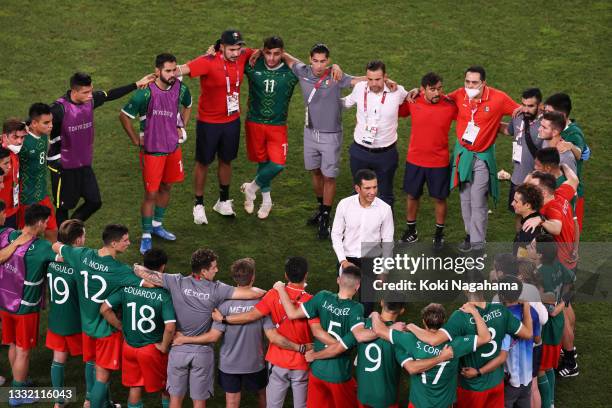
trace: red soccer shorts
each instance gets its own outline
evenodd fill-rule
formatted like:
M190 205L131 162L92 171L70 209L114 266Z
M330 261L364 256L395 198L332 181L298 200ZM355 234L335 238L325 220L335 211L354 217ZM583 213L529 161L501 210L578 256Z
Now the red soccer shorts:
M77 356L83 354L83 338L82 333L73 334L73 335L64 336L56 334L49 330L47 330L46 339L46 347L52 350L60 352L68 352L72 356Z
M286 161L288 144L287 125L272 125L262 124L246 121L247 156L250 161L259 163L268 161L268 160L281 165L285 165Z
M160 183L168 184L182 182L184 179L184 171L182 159L182 152L180 146L175 151L166 155L154 155L141 152L140 157L141 168L143 176L145 191L150 192L155 192L159 191Z
M307 408L354 408L357 404L356 391L357 393L357 384L353 378L343 383L331 383L317 378L310 371L307 395Z
M357 407L360 408L373 408L372 406L363 404L358 400L357 403ZM391 405L385 408L399 408L399 404L397 403L392 405Z
M36 347L38 343L39 329L40 314L37 312L26 314L14 314L4 311L0 311L0 315L2 318L2 344L6 345L15 344L19 347L25 350L28 350Z
M133 387L144 386L146 392L150 393L159 391L165 389L166 384L167 372L168 355L162 353L152 344L138 348L132 347L124 341L122 353L122 384L127 387Z
M550 369L557 369L560 357L561 345L562 344L554 345L543 344L542 349L540 366L539 371L546 371Z
M58 227L55 216L55 209L50 200L49 196L47 196L36 204L38 204L46 207L51 210L51 214L48 220L46 228L47 231L53 230L57 230ZM19 209L17 213L17 224L19 229L23 228L25 224L25 211L30 205L20 205Z
M577 197L577 199L575 209L575 214L577 218L578 223L580 232L582 232L583 226L584 210L585 212L584 201L584 197Z
M117 370L120 368L121 356L121 348L123 339L121 332L115 332L108 336L101 338L93 338L84 333L83 334L83 361L94 361L96 365L109 370Z
M502 382L496 386L485 391L473 391L464 389L460 386L457 387L457 399L456 408L504 408L504 382Z
M85 332L82 332L82 339L83 361L86 362L95 362L96 358L96 339L87 335Z

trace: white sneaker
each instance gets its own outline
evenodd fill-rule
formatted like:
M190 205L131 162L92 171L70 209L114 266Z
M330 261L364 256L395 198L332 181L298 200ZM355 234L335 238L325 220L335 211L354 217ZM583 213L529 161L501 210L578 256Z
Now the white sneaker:
M268 217L273 205L273 203L262 203L259 209L257 214L259 219L265 219Z
M256 195L250 192L248 187L250 183L246 182L241 185L240 190L245 196L244 207L245 211L249 214L252 214L254 211L254 200L256 199Z
M205 207L203 205L199 204L193 207L193 211L194 223L198 225L204 224L208 224L208 222L205 211Z
M213 210L224 216L236 216L235 212L234 212L232 204L233 200L228 200L222 201L218 200L213 207Z

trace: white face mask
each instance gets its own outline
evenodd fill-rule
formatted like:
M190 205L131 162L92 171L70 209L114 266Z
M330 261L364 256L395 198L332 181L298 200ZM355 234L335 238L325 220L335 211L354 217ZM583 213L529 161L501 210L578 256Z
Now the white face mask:
M20 151L23 145L15 145L9 144L7 147L9 150L15 154L19 154Z
M481 89L479 88L474 88L476 89L464 87L465 91L469 98L472 99L476 97L480 92Z

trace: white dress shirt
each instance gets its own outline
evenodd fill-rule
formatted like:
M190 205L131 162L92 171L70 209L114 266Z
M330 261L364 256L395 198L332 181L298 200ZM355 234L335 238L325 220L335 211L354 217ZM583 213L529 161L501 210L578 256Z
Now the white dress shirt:
M340 201L336 209L331 234L333 248L340 263L348 257L361 258L362 243L393 242L394 232L394 225L391 207L386 203L377 197L369 207L363 207L359 201L359 195L355 194Z
M395 92L391 92L385 84L384 90L378 93L371 92L367 86L367 81L357 82L350 94L342 99L345 108L349 108L355 105L357 106L356 118L357 122L354 132L354 139L356 143L370 148L381 148L389 146L397 141L398 113L398 108L404 101L408 93L400 84ZM362 142L369 132L367 129L373 126L377 128L372 144ZM364 94L367 105L367 111L364 107Z

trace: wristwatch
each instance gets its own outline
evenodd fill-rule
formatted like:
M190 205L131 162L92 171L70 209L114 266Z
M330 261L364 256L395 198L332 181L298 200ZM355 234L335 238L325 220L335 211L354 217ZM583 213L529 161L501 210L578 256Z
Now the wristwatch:
M226 318L226 316L222 316L222 317L221 323L223 324L227 324L225 325L229 324Z
M477 373L477 377L481 377L482 375L482 374L479 368L476 369Z

